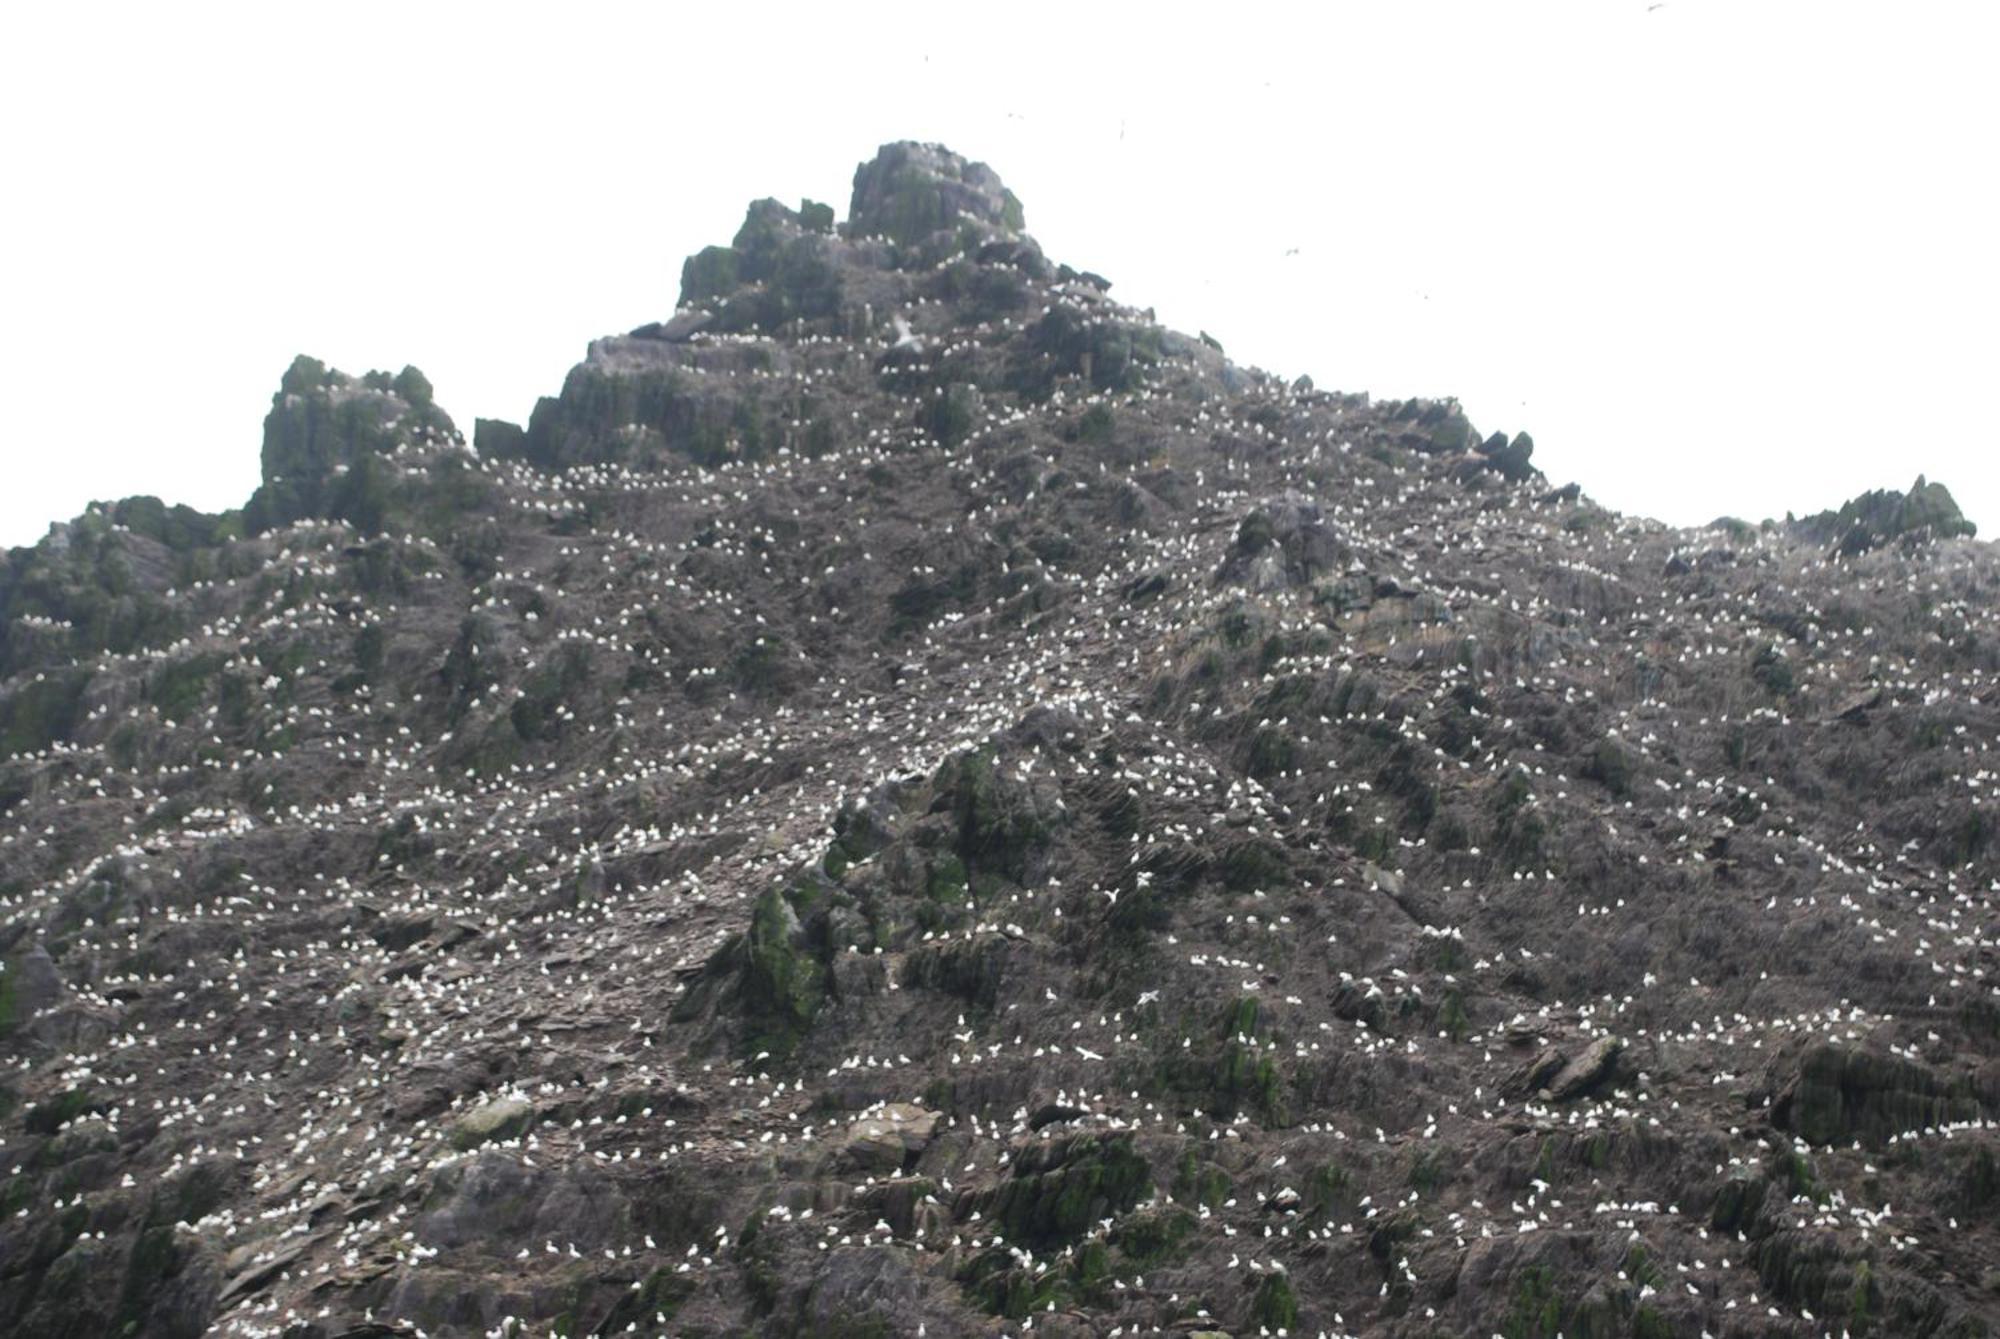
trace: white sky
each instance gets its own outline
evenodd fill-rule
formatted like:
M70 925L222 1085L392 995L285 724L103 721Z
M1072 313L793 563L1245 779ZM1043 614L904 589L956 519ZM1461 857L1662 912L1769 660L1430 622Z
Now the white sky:
M255 485L261 418L292 354L307 351L351 372L417 364L467 433L476 415L524 420L537 394L553 394L589 339L668 314L685 254L732 236L751 197L821 198L844 216L854 167L888 139L934 140L992 165L1015 191L1048 255L1109 276L1116 298L1222 340L1233 358L1333 389L1459 396L1480 430L1531 430L1543 470L1618 508L1683 523L1818 510L1864 489L1941 478L1989 538L2000 532L2000 438L1988 396L2000 365L1997 11L1986 5L1699 0L1302 6L892 5L331 5L9 5L0 21L0 386L5 405L0 544L29 542L92 499L147 493L213 510L241 504Z

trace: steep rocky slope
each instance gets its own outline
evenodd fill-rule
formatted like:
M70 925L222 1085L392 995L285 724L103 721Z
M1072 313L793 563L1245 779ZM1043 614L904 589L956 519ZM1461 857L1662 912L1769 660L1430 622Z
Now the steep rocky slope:
M1799 522L1677 530L1611 513L1537 473L1526 435L1481 437L1451 400L1380 403L1244 370L1041 254L999 178L934 146L890 145L857 173L850 214L757 201L733 243L690 258L674 315L599 342L525 425L479 422L469 444L415 370L353 378L301 357L272 402L256 496L219 518L141 498L99 507L9 558L0 580L0 1329L29 1336L1264 1334L1581 1336L1986 1335L2000 1322L2000 1021L1995 934L2000 561L1933 483Z

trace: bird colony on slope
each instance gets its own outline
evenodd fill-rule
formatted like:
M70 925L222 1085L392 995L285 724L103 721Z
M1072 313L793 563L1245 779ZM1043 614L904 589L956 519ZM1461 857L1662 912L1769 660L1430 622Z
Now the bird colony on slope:
M759 201L734 244L691 258L674 320L600 342L527 426L482 423L469 447L414 373L353 379L301 358L273 403L259 495L220 519L137 499L99 507L8 561L0 782L0 1311L12 1333L272 1336L681 1334L1980 1335L2000 1320L2000 1014L1994 932L2000 561L1940 511L1935 484L1831 520L1679 530L1612 514L1533 471L1525 437L1480 439L1451 401L1384 403L1274 381L1109 299L1106 280L1045 262L997 177L934 146L895 145L860 169L851 220Z

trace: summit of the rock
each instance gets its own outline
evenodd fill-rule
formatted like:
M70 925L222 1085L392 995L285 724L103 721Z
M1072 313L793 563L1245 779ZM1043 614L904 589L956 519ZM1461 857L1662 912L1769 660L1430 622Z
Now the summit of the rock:
M1022 204L1004 185L998 175L984 163L970 161L940 145L904 141L883 146L874 158L856 169L847 229L854 236L881 236L904 246L916 245L941 232L953 232L967 222L984 232L1020 233L1026 229Z

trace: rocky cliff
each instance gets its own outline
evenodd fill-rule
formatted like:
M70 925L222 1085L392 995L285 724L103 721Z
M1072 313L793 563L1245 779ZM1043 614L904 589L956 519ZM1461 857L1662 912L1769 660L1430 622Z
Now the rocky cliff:
M352 377L301 357L273 397L256 495L219 518L141 498L94 507L0 570L0 1329L33 1336L1022 1335L1975 1336L2000 1325L2000 1020L1995 933L2000 561L1931 482L1803 520L1679 530L1609 512L1537 472L1525 432L1479 433L1452 400L1381 402L1243 369L1042 253L998 176L937 146L892 144L857 172L850 211L759 200L630 334L601 338L524 425L480 420L467 442L414 369Z

